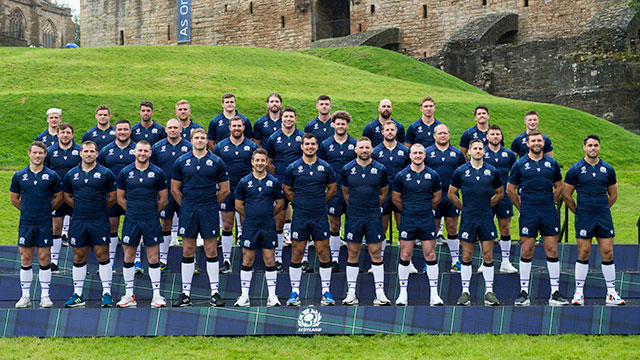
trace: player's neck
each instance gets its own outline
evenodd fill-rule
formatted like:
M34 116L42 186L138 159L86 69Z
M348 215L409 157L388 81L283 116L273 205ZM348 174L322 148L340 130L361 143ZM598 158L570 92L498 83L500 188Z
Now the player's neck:
M228 119L231 119L232 117L237 115L237 110L235 109L231 110L233 111L229 111L223 110L223 116Z
M47 128L49 134L52 135L57 135L57 127L54 127L48 126L48 130Z
M476 160L472 158L470 160L470 164L474 169L478 169L482 168L483 164L483 162L482 158L477 160Z
M34 173L38 173L43 170L44 166L44 164L36 165L32 163L30 163L29 166L30 171Z
M116 139L115 142L118 147L122 149L122 148L126 148L130 143L131 142L130 138L123 142L122 142Z
M535 130L539 130L537 128L535 129L530 129L526 128L525 131L526 134L528 134L533 131Z
M140 122L141 126L145 128L149 128L152 127L153 123L153 121L151 118L149 121L145 121L141 120Z
M424 162L418 165L417 165L412 162L410 165L411 170L418 173L424 170L425 168Z
M191 121L190 117L185 120L180 120L179 122L182 128L186 128L190 126L192 121Z
M395 139L391 141L384 139L383 142L384 146L388 149L390 150L395 149L397 145L397 141Z
M144 171L148 169L149 167L149 161L142 163L137 160L135 162L135 168L140 171Z
M88 172L92 170L96 167L96 162L94 161L90 163L87 163L83 161L81 163L81 169L86 172Z
M66 150L72 147L73 143L71 140L67 145L63 145L59 140L59 148L65 150Z
M356 163L361 166L364 167L365 167L372 163L372 159L369 157L367 160L363 160L358 157L356 159Z
M338 143L342 144L343 143L347 140L348 136L348 135L345 131L345 134L341 135L335 134L334 136L334 140Z
M169 144L173 145L177 145L181 140L181 136L178 136L174 138L167 137L167 140Z
M110 128L110 124L107 122L108 123L104 124L97 123L97 127L99 130L103 130L103 131L108 129Z
M281 128L284 135L289 136L290 136L294 133L296 128L295 125L293 127L289 128L284 127L284 126Z
M429 126L433 124L435 120L435 118L433 115L429 117L428 117L423 114L421 118L423 124Z
M267 115L273 121L277 121L281 119L281 112L273 112L269 111Z
M262 171L257 171L254 167L253 173L253 177L259 180L260 180L264 179L267 175L266 169Z
M538 161L542 159L544 155L542 152L536 154L531 151L529 151L528 156L531 160Z
M193 151L193 155L197 158L201 158L203 157L207 154L207 150L206 147L201 150L195 149L194 147Z
M239 145L239 144L243 143L244 139L244 135L241 135L243 136L237 138L232 136L230 136L230 142L235 145Z
M442 145L436 142L435 145L438 150L443 151L447 150L449 148L450 144L451 143L449 143Z
M494 152L497 152L501 149L501 145L500 144L494 145L490 143L489 144L489 149Z
M379 115L378 120L381 125L382 125L387 121L391 119L391 116L390 116L387 118L382 117L382 115Z
M317 119L318 117L318 120L324 123L331 120L331 117L329 113L324 115L322 114L318 114Z
M477 123L477 129L480 131L486 132L488 130L489 126L488 122L484 122L486 123Z
M315 154L311 156L308 156L303 154L302 159L305 164L311 165L317 162L317 157Z
M600 161L599 157L591 158L587 156L585 156L584 159L588 164L594 166L592 165L597 165Z

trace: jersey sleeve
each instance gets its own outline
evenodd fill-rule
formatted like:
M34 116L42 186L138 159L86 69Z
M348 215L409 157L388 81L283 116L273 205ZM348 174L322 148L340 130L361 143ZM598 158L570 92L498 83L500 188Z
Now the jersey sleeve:
M510 148L514 153L519 154L519 144L518 137L515 137L512 142L510 146Z
M382 177L381 180L381 188L382 188L389 185L388 172L387 168L383 165L381 164L380 168L380 172Z
M310 121L305 125L304 130L305 133L310 133L312 132L312 128L311 124L313 120L311 121Z
M344 165L341 170L341 176L340 174L341 180L341 184L348 187L348 166L350 164Z
M324 142L322 142L319 147L317 153L318 158L327 161L327 155ZM306 130L305 128L305 132L309 132Z
M289 187L293 187L294 178L293 173L293 164L290 164L286 169L285 171L283 184L289 186Z
M403 185L402 174L401 172L398 172L395 176L393 180L393 186L392 184L393 191L397 192L402 193L403 189Z
M276 154L275 153L275 149L271 140L271 137L267 139L263 145L268 154L268 157L272 159L275 159Z
M50 175L54 182L52 186L53 186L53 192L54 194L58 193L62 191L62 185L60 177L56 172L52 171Z
M126 191L126 178L127 176L125 172L123 171L121 171L119 175L117 177L116 187L117 189Z
M158 168L157 171L156 175L155 190L159 192L167 188L167 182L166 175L162 169Z
M275 200L279 200L284 198L284 194L282 184L279 180L276 179L274 182L274 198Z
M244 122L245 129L244 132L244 136L248 139L254 138L253 137L253 131L251 123L249 119L245 117Z
M364 128L363 129L362 136L367 137L370 139L371 139L373 134L372 127L369 125L371 124L366 124Z
M453 173L450 180L450 185L459 189L461 188L461 169L459 166Z
M182 170L182 163L181 158L178 158L174 163L172 173L172 180L180 181L181 182L183 181Z
M559 164L554 160L554 165L553 181L554 183L560 181L562 181L562 176Z
M565 183L572 186L576 187L578 180L578 171L576 165L574 164L575 165L571 166L565 175Z
M397 131L396 138L398 142L403 143L405 142L405 129L403 125L401 123L397 122Z
M15 174L13 175L10 187L10 192L21 194L21 189L20 184L17 173L13 173Z
M158 165L157 160L157 154L158 142L151 147L151 155L149 159L149 161L153 164Z
M220 142L217 142L212 151L213 154L219 157L220 157L221 153L220 146Z
M215 124L216 124L215 118L213 118L210 122L208 126L207 137L208 140L212 140L215 141L216 139L216 128Z
M415 132L416 132L415 128L412 123L412 125L411 125L407 128L405 140L406 143L413 144L415 143Z
M81 143L87 140L89 140L89 131L88 131L84 133L81 140Z
M439 174L435 171L433 171L432 174L433 184L432 188L432 192L434 192L441 191L442 189L441 180Z
M510 153L509 151L509 164L511 168L517 161L517 154L516 156L515 152L511 151Z
M544 141L545 139L545 143L543 149L543 153L545 153L545 154L550 152L553 151L553 146L551 141L549 137L545 136Z
M260 124L259 118L254 125L253 128L253 139L257 140L258 141L269 140L267 139L263 139L261 127L259 126ZM262 144L263 146L264 148L264 144Z
M64 177L62 181L63 190L64 192L69 194L73 194L73 187L71 181L71 171L69 171Z
M460 149L461 148L467 148L468 150L470 140L470 136L468 132L466 130L461 136L459 144Z
M521 180L521 176L519 164L519 161L515 163L514 164L511 169L509 174L508 183L514 184L515 185L519 185Z
M497 169L494 169L492 173L493 173L493 183L492 181L493 187L494 189L501 188L503 187L502 182L500 178L500 175Z
M609 176L607 182L607 186L611 186L616 184L617 182L617 178L616 173L614 168L610 166L608 166L609 170Z
M236 200L245 201L245 194L246 196L245 189L245 182L243 178L242 180L240 180L236 187L234 195Z
M229 180L228 172L225 163L219 158L218 157L216 164L216 175L217 183L221 183Z
M325 166L325 170L327 175L326 182L328 184L332 184L337 182L337 178L335 172L332 167L327 164L327 166Z
M106 176L106 192L109 193L116 191L116 181L117 181L116 177L112 171L108 169L106 169L105 178Z

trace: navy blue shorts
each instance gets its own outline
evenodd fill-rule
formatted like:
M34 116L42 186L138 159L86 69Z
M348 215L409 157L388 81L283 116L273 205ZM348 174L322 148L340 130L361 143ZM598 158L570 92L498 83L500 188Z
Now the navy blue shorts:
M18 246L23 247L29 248L34 247L51 247L53 243L53 235L51 223L44 225L27 225L19 224L19 235Z
M382 215L386 215L391 213L393 212L397 213L401 213L392 201L392 195L391 197L392 192L390 188L389 191L387 198L382 206Z
M427 214L423 217L418 217L402 216L401 218L399 230L399 240L409 241L420 240L422 241L427 240L432 240L436 239L437 231L433 217Z
M513 216L513 206L512 202L509 197L505 194L504 198L493 208L493 212L495 216L499 219L505 218L509 218Z
M384 235L381 218L379 216L363 217L351 216L347 215L344 228L345 236L345 240L348 242L353 242L358 243L362 242L363 235L367 244L378 243L384 241Z
M260 223L245 219L241 239L241 247L250 250L256 250L257 248L268 249L275 249L277 244L277 236L275 228L275 221L267 222L261 221Z
M72 219L69 228L69 233L70 245L73 247L80 247L105 245L110 243L110 226L107 219L101 220L80 220Z
M328 215L339 217L346 213L347 205L342 195L339 190L339 193L337 194L327 202Z
M327 215L317 215L299 214L296 217L296 212L294 209L291 226L291 241L306 241L310 240L319 241L328 239L330 230Z
M158 219L146 221L128 221L126 217L125 218L122 229L122 244L124 245L136 247L138 246L142 238L145 246L149 247L157 245L164 241L161 227Z
M560 224L554 208L554 211L550 211L531 214L521 212L519 216L519 221L520 237L526 237L535 238L539 232L541 236L554 236L559 234Z
M439 204L436 208L434 213L434 217L438 219L442 217L458 217L461 211L456 207L453 204L448 198L445 191L443 189L441 200Z
M223 212L235 212L235 197L232 191L227 197L219 206L219 210Z
M580 214L575 216L575 230L576 238L581 239L587 239L591 240L593 237L602 238L615 238L615 233L613 223L610 213L606 214L598 214L588 215Z
M497 236L497 231L494 222L488 222L486 223L470 223L460 224L458 234L458 238L462 241L474 243L476 240L483 241L495 240Z
M116 203L116 204L107 210L108 217L110 218L115 217L119 217L125 215L126 212L125 211L120 205Z
M180 210L180 206L175 200L171 194L169 193L167 205L164 207L160 213L160 218L165 219L171 219L174 217L174 213L179 215Z
M219 215L217 209L209 209L187 210L183 208L181 209L180 218L179 235L184 238L197 238L198 234L204 239L215 238L219 237Z
M68 204L63 202L57 209L52 212L52 216L56 218L59 217L72 216L73 208L68 205Z

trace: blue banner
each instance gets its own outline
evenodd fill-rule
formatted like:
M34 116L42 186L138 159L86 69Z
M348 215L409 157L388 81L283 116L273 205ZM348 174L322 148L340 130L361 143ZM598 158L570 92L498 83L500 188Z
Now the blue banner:
M180 43L191 42L191 0L177 0L178 8L178 23L177 30L178 28L177 42Z

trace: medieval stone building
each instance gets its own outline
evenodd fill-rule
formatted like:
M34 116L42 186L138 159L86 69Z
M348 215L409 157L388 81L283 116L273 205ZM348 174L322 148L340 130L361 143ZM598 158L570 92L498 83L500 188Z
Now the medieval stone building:
M9 46L32 46L52 48L63 46L69 42L75 42L75 28L70 9L59 7L46 0L0 0L0 45Z

